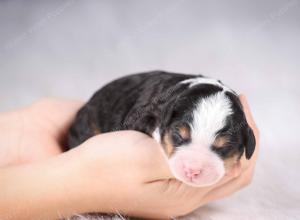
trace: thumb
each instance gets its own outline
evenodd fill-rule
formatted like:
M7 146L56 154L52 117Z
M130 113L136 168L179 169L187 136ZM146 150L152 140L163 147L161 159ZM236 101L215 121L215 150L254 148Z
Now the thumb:
M136 144L139 148L139 156L141 160L141 165L147 170L148 176L151 180L150 180L146 182L155 181L164 181L169 179L173 179L174 177L169 167L168 160L168 158L163 149L162 145L153 139L148 136L146 138L142 139L139 140Z

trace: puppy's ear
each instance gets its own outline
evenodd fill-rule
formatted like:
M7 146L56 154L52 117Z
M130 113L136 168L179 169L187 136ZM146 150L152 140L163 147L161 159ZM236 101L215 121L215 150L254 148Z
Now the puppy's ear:
M142 116L135 121L132 121L132 129L135 130L140 131L149 135L151 135L155 129L157 125L157 118L152 114L149 113Z
M256 142L256 141L253 131L249 126L246 130L246 132L244 134L244 139L245 153L246 159L248 159L249 160L252 156L255 150Z
M125 119L122 124L122 126L120 130L134 130L138 131L151 135L155 129L158 123L158 119L155 115L155 110L150 111L150 109L146 107L142 107L140 108L135 108L130 111L125 118Z

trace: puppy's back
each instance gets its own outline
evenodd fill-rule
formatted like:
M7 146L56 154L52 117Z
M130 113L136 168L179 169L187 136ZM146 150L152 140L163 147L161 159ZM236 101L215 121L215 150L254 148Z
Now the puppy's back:
M152 120L147 118L145 123L137 123L134 117L138 117L142 115L138 115L132 116L138 112L143 113L143 109L147 109L152 108L151 111L156 111L157 109L152 100L157 100L159 96L163 95L172 87L181 81L196 76L160 71L153 71L143 73L135 74L124 77L111 82L96 92L92 97L80 110L77 114L75 119L69 131L68 138L68 149L75 147L94 135L119 130L137 130L149 134L152 126L150 125Z

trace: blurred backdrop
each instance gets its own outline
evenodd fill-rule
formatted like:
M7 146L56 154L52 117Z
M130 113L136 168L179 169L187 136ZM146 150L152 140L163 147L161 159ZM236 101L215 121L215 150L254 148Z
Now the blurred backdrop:
M57 96L76 98L87 100L99 87L113 79L130 73L158 69L188 73L199 73L218 78L239 92L247 95L254 115L260 128L262 137L260 158L253 183L249 188L227 199L200 209L195 219L290 219L300 219L300 179L299 175L300 161L299 127L300 99L300 0L254 0L250 1L232 0L217 1L185 0L118 0L54 0L50 1L32 0L23 1L11 0L0 0L0 111L5 111L29 104L42 97Z

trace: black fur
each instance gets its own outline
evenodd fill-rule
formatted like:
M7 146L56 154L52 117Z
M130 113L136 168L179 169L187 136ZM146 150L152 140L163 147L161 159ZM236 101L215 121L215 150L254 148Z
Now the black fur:
M143 132L151 136L155 128L159 126L161 135L164 136L167 132L171 133L172 140L175 147L187 144L192 140L183 140L178 134L177 129L180 124L189 124L193 120L192 111L199 100L223 90L222 88L214 85L200 84L189 89L187 84L180 84L181 81L192 78L203 76L199 75L190 75L171 73L160 71L154 71L145 73L130 75L114 81L105 86L94 94L94 95L83 108L79 111L75 120L70 130L68 138L68 148L72 148L77 146L89 138L100 132L102 133L119 130L135 130ZM226 125L219 133L219 135L227 136L230 140L228 146L220 149L212 147L213 150L223 158L227 158L235 154L241 155L246 149L246 156L248 159L252 156L255 145L255 139L252 131L248 125L240 102L236 94L228 92L226 94L232 102L232 107L234 114L228 117Z
M151 135L156 126L161 122L166 115L167 106L173 103L179 93L185 89L187 85L177 86L177 83L186 79L198 76L170 73L159 71L154 71L150 72L131 75L115 80L97 91L89 101L78 113L69 133L68 140L68 147L71 148L75 147L96 134L92 128L98 128L102 133L120 130L136 130Z

